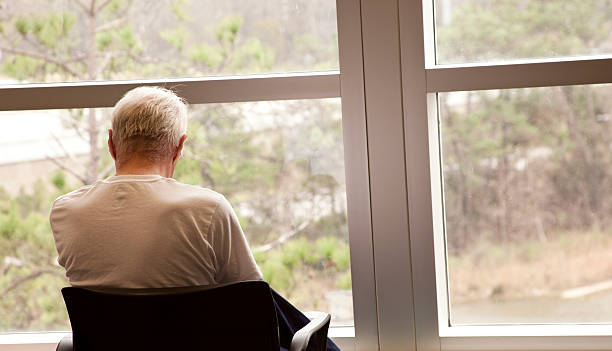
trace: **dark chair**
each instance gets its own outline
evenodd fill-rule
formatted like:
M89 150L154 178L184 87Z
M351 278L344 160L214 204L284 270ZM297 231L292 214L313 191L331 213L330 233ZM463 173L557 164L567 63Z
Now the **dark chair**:
M99 289L68 287L62 289L72 328L72 338L68 337L61 340L57 347L57 351L137 350L279 350L279 338L276 312L270 288L265 281L249 281L220 286L204 286L177 288L139 289ZM326 337L330 318L329 314L323 313L296 333L291 343L290 351L315 350L308 342ZM324 343L317 342L319 349L324 350Z

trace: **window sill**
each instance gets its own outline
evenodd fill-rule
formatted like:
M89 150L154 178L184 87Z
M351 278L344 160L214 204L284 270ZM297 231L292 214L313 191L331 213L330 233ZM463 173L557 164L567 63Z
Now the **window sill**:
M569 324L525 324L521 325L495 325L442 327L440 330L440 337L492 337L505 336L548 337L546 336L555 337L561 336L565 337L588 336L611 336L611 326L607 324L577 324L573 325Z
M515 325L463 326L440 328L440 335L441 351L475 351L482 350L493 351L502 350L507 351L536 350L579 350L583 351L592 350L612 350L612 337L609 325L569 325Z
M12 350L10 351L33 350L55 350L55 345L64 337L70 335L70 332L20 332L14 333L0 334L0 350L4 351ZM355 350L354 331L354 327L330 327L328 333L329 337L344 351L350 351Z
M18 332L14 333L0 334L0 345L7 345L30 344L56 344L64 337L70 335L70 332Z

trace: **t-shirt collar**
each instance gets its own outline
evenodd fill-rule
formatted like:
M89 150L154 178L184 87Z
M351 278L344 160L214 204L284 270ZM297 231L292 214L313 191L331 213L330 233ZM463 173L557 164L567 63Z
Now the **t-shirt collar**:
M109 177L104 180L105 183L111 183L129 181L153 181L162 179L166 179L160 175L156 174L127 174L123 175L114 175Z

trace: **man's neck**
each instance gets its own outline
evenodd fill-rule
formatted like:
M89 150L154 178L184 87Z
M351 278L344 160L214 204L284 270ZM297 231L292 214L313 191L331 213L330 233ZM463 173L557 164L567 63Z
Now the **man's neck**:
M174 169L172 162L166 161L167 162L161 161L157 163L152 163L147 160L147 161L139 159L132 159L127 162L120 165L116 164L116 175L159 175L163 177L169 178L173 177Z

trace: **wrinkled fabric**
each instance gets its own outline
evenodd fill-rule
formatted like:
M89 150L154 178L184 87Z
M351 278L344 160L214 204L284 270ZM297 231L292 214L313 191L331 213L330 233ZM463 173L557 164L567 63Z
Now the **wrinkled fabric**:
M277 318L279 326L279 332L281 351L288 351L294 334L300 329L310 322L308 318L283 297L275 291L271 289L277 314ZM340 349L331 339L327 338L327 351L340 351Z

